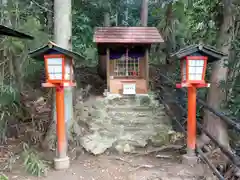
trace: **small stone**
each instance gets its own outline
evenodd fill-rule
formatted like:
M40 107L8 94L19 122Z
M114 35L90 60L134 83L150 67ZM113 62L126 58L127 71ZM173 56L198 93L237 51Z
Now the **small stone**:
M134 149L133 147L132 147L128 144L127 143L124 147L123 152L128 153L132 152Z
M124 151L122 150L124 149L122 145L119 144L115 146L115 149L119 152L117 153L123 154Z

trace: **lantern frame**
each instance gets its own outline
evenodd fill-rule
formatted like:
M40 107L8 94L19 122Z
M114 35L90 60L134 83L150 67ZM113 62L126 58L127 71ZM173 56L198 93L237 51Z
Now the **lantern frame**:
M65 74L66 56L61 54L51 54L49 55L44 55L45 70L46 76L46 82L48 83L57 84L61 83L59 84L71 83L73 80L71 75L73 74L73 63L71 58L70 63L70 79L65 79ZM52 59L50 58L61 58L62 60L62 70L61 79L57 79L55 80L50 78L49 73L48 59Z
M205 79L207 64L208 57L204 56L187 56L181 60L181 80L182 84L197 84L201 85L199 84L205 85L206 83L205 84ZM189 80L189 68L190 70L189 61L191 60L203 60L204 62L202 70L201 79L202 80ZM185 71L186 75L185 73L185 79L183 79L184 75L183 73L184 73L183 71L184 65L186 69ZM185 61L185 64L184 63Z

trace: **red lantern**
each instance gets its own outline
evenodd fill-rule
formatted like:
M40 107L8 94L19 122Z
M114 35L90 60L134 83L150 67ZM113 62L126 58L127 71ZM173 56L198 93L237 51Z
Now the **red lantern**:
M178 84L177 87L187 87L193 85L197 86L198 87L205 87L209 85L205 83L205 78L207 63L207 59L209 59L205 56L187 56L181 60L181 84Z
M46 74L46 79L47 83L56 84L70 85L73 81L72 77L73 74L72 59L66 58L67 57L61 54L52 54L50 55L45 55L44 58Z

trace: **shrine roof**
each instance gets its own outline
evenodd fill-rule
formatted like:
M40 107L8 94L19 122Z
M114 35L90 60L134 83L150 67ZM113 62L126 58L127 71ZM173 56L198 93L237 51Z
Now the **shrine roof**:
M31 36L18 31L12 29L2 25L0 25L0 36L2 35L16 37L24 39L31 39L29 40L35 39Z
M97 27L95 31L93 41L96 43L117 43L134 44L132 43L139 44L147 44L160 43L165 42L157 29L158 28L152 27Z

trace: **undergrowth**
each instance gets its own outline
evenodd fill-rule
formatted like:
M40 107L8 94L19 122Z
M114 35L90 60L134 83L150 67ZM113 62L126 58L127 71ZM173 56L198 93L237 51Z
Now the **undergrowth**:
M8 180L8 177L5 175L0 173L0 180Z
M49 168L46 161L42 160L34 149L30 148L29 147L28 145L24 143L23 146L23 151L22 156L21 156L24 162L23 163L25 169L27 173L31 174L32 175L40 177L41 176L46 176L47 172Z

